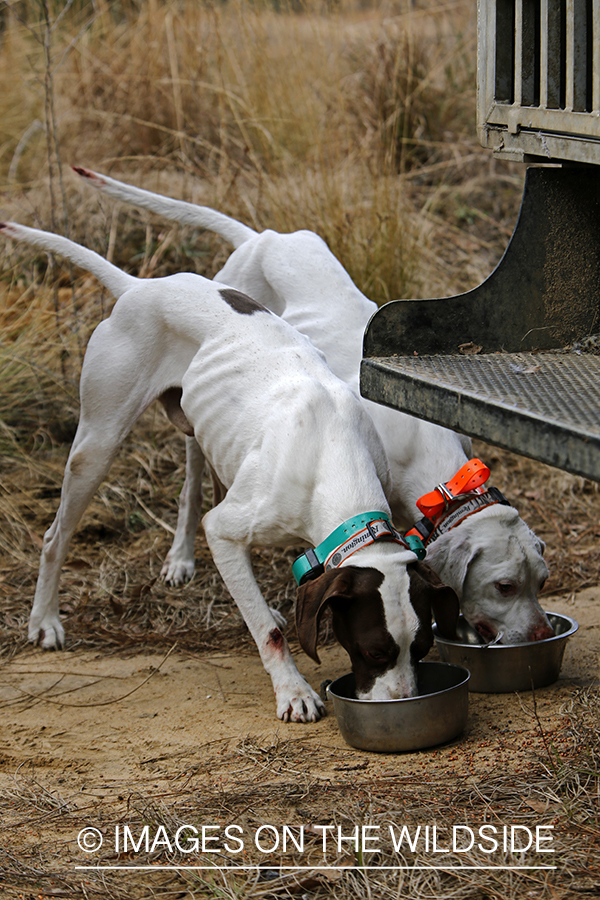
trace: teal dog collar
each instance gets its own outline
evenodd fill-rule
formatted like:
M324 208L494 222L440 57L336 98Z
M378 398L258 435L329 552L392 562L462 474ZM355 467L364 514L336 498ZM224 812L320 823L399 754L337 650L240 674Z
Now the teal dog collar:
M400 544L415 554L418 559L423 559L426 552L421 539L414 535L403 537L393 526L387 514L380 511L371 511L351 518L334 530L323 542L313 549L309 549L296 559L292 566L292 572L298 585L317 577L327 570L338 567L350 556L362 547L380 540L391 540Z

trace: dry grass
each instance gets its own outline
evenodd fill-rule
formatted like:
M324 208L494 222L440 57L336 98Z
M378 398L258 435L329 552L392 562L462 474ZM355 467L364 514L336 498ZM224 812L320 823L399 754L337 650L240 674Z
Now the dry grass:
M99 808L86 793L70 792L68 783L51 789L33 768L23 767L16 773L12 787L0 793L8 845L0 861L0 882L6 885L5 897L20 898L27 889L44 900L52 896L132 898L274 898L295 895L348 899L364 897L475 900L533 898L537 900L571 900L597 891L597 860L593 854L600 838L597 801L600 751L597 723L600 696L597 688L577 691L562 712L564 722L543 735L542 753L532 753L525 772L495 772L476 779L466 771L464 777L426 774L418 781L357 771L354 778L344 778L343 771L366 769L366 765L345 764L339 753L300 739L266 741L257 736L235 742L221 741L203 747L198 766L187 769L159 791L148 779L121 791L121 796ZM131 872L121 878L91 871L75 876L62 850L85 825L105 826L124 820L136 835L146 824L153 835L161 825L172 836L182 824L238 823L245 835L270 822L286 822L305 833L304 850L269 857L269 869L232 873L181 871ZM431 863L430 853L383 850L368 860L356 854L349 843L341 854L328 850L327 864L352 867L336 871L323 867L322 834L312 824L342 826L342 834L352 834L355 826L368 825L385 831L401 822L411 828L424 821L441 823L448 831L454 825L493 823L530 824L533 815L537 825L555 826L557 872L513 872L477 869L450 870L451 865L480 866L481 859L466 853L445 855L442 869L417 868ZM162 847L158 854L135 854L135 864L214 865L214 857L166 853ZM52 829L58 839L15 855L9 850L14 829L25 826L34 834ZM322 779L310 759L317 748L322 770L340 772L340 780ZM309 867L293 874L281 867L295 864ZM507 853L505 865L518 865L522 860ZM392 871L381 868L386 865L411 867ZM360 867L369 864L380 868L363 872ZM547 856L527 860L547 864Z
M74 3L8 0L1 8L0 99L0 184L3 217L68 233L136 274L161 275L187 268L212 277L229 251L211 235L169 225L100 198L70 174L67 163L81 163L162 192L214 206L258 228L310 228L321 234L364 292L378 302L397 297L448 295L472 287L486 277L500 257L516 219L523 171L493 160L475 144L475 7L473 2L293 3L106 2ZM239 786L226 792L213 783L177 785L168 797L155 796L141 784L129 786L128 822L183 823L193 809L252 825L294 807L299 822L380 823L438 818L449 824L468 814L518 821L527 810L538 810L541 823L558 821L564 837L559 871L551 883L542 877L489 873L400 872L288 875L275 871L272 878L158 873L121 882L96 875L77 881L65 861L63 844L94 816L79 797L49 787L33 768L22 768L0 798L6 833L53 823L56 842L0 850L2 897L273 897L285 896L459 898L568 898L597 890L597 871L581 849L581 834L598 847L598 692L592 689L574 694L561 725L526 773L495 773L477 782L441 779L398 785L365 778L326 785L314 777L297 738L266 745L256 735L235 745L204 748L204 765L239 772ZM0 296L0 654L6 659L22 650L42 537L56 510L66 455L78 415L77 386L83 350L93 327L110 312L112 301L88 278L41 254L2 242ZM183 478L182 443L157 409L141 420L90 508L74 540L62 583L61 604L72 646L122 653L150 647L253 650L246 631L210 559L204 540L197 538L198 574L185 589L168 589L158 577L175 521L177 495ZM547 543L551 594L600 583L598 486L491 448L477 447L504 492ZM256 574L270 604L289 614L294 594L288 571L294 547L276 553L255 551ZM124 809L105 809L106 821L117 821ZM257 765L270 779L257 784Z
M375 300L456 290L480 281L500 254L517 204L520 175L491 161L474 143L474 8L464 1L430 6L396 2L377 8L347 2L333 7L311 2L296 8L238 2L222 5L184 3L6 3L0 77L11 89L0 93L4 140L0 146L3 216L68 233L133 271L156 276L187 268L212 276L229 250L212 236L158 222L99 198L69 172L67 160L112 170L150 187L212 204L257 226L283 230L309 226L324 236L364 291ZM92 328L110 312L112 302L90 278L21 245L1 244L0 324L2 493L0 497L5 592L30 596L41 537L56 508L64 459L77 422L77 386L83 351ZM209 609L191 613L156 580L174 521L176 496L181 480L181 442L165 428L159 412L141 422L87 516L71 552L80 561L62 601L75 620L81 640L134 641L132 620L144 608L139 636L151 622L157 635L193 634L202 646L219 619L235 621L228 613L215 619L214 590L226 597L203 546L198 550L204 566L193 587L206 593ZM270 600L289 606L288 553L277 563L265 562L260 574L273 583ZM22 635L23 610L5 609L6 638Z
M445 244L448 255L463 254L466 271L454 265L460 288L468 278L475 285L486 272L472 270L473 246L499 259L507 223L512 226L516 192L508 189L521 178L477 148L474 132L474 5L463 0L422 8L401 0L376 9L344 2L329 12L322 4L307 2L302 15L240 0L223 5L147 3L117 14L102 5L73 8L50 34L54 119L63 169L34 121L43 122L46 72L43 42L47 31L30 16L27 29L8 14L0 74L7 81L16 68L25 76L0 102L6 140L0 147L0 180L6 187L4 215L43 226L63 219L72 236L105 253L110 236L115 263L159 275L188 266L210 275L221 260L214 242L205 235L173 238L169 229L147 230L145 216L101 203L64 168L70 161L119 172L138 182L190 199L198 198L256 226L284 231L309 226L324 237L363 290L376 300L454 290L439 244ZM448 240L447 225L458 226L464 238ZM490 190L490 173L499 174Z

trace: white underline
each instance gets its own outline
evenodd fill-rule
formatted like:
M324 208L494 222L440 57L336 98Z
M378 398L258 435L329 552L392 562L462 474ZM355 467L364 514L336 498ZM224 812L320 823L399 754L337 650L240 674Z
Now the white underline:
M432 870L443 871L466 870L520 871L525 870L554 870L559 867L552 865L500 866L479 866L475 865L441 866L420 865L406 866L358 866L352 865L326 866L317 864L310 866L291 866L259 865L250 865L228 866L204 865L191 866L179 865L160 865L116 866L106 865L74 866L77 871L91 871L95 870L110 871L158 871L163 870L176 871L213 870L234 872L247 870L282 871L312 871L317 873L326 870L336 871L347 870L370 870L374 871L389 870Z

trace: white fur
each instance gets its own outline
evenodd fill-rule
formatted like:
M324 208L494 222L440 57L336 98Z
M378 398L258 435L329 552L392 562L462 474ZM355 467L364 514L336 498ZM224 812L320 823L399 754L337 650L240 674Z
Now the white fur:
M284 235L269 230L259 233L212 209L167 198L87 170L77 169L92 185L119 200L142 207L176 221L214 230L237 248L215 278L249 294L301 331L323 352L331 369L359 395L359 375L364 329L377 307L359 291L320 237L306 230ZM510 508L497 506L491 513L480 512L428 547L427 561L462 600L462 611L471 623L493 631L500 629L518 641L549 635L549 625L536 597L548 572L542 557L543 545ZM449 430L363 399L382 440L389 461L392 484L388 497L396 526L407 529L420 517L415 501L441 482L448 481L469 458L471 441ZM179 530L162 573L171 583L183 583L193 570L193 530ZM505 598L499 592L498 585L512 580L515 594ZM191 517L186 505L189 492L182 494L181 515L189 525Z
M189 502L181 504L196 525L198 484L191 484L206 461L227 493L204 517L203 524L213 559L247 624L274 685L278 716L287 721L315 721L324 713L323 703L301 675L253 576L250 547L305 541L316 547L343 521L362 511L390 511L382 485L390 486L387 460L377 432L352 391L330 371L322 356L305 336L264 308L240 313L224 299L225 286L189 273L142 281L125 274L96 254L59 236L10 223L0 226L6 236L63 255L92 272L119 297L110 316L97 327L89 341L82 370L80 421L67 463L58 514L44 538L38 582L29 625L29 638L47 648L61 647L65 638L58 607L59 578L70 538L97 487L108 472L121 444L141 413L167 390L182 387L181 409L193 427ZM387 683L375 686L382 696L404 696L415 688L409 647L418 625L410 600L406 566L415 556L395 543L368 547L353 557L353 565L375 567L383 576L381 588L386 618L401 649L394 671L386 674Z
M411 645L416 635L419 625L418 617L410 604L398 604L394 586L389 578L381 585L381 591L387 628L400 649L400 659L410 655ZM372 700L400 699L416 695L417 691L415 672L413 668L395 666L389 669L376 680L369 691L359 694L360 699ZM403 585L402 591L408 590L408 576L405 570L403 573L398 565L397 578L398 582ZM365 552L360 562L361 565L368 560Z

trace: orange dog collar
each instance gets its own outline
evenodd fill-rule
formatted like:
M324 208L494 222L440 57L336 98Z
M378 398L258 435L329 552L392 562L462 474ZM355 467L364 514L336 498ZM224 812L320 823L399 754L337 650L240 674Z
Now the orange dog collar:
M495 504L511 506L509 502L495 486L486 490L482 486L491 474L489 468L478 459L472 459L465 464L449 482L439 485L432 491L419 498L415 503L424 516L407 533L405 537L420 537L425 546L433 542L442 534L454 527L470 515Z
M426 518L435 519L456 499L462 495L473 492L486 482L490 475L490 470L481 460L474 458L465 463L452 479L446 483L440 484L432 491L419 498L415 503Z

